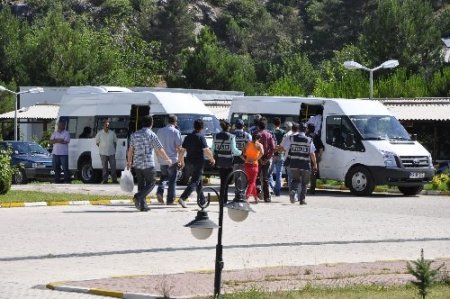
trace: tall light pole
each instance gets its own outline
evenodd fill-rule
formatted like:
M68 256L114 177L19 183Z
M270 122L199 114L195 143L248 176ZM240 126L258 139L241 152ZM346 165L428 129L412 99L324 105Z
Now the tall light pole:
M18 140L17 127L18 126L17 115L18 96L21 94L30 93L40 93L44 92L44 89L40 87L32 88L31 89L19 92L15 92L4 87L5 86L0 86L0 91L5 91L11 93L15 95L15 101L14 120L14 140L16 141Z
M380 69L389 69L397 67L399 64L398 60L389 60L384 62L380 65L376 67L371 69L367 67L360 64L360 63L353 61L345 61L344 63L344 67L348 69L361 69L369 72L370 74L370 92L369 99L373 99L373 72L374 72Z
M236 197L230 202L228 202L228 184L226 184L225 188L220 195L213 187L205 187L202 191L209 189L215 193L219 200L219 224L217 225L209 219L207 212L204 210L210 205L210 195L209 193L207 199L203 201L198 197L197 200L197 204L202 209L198 211L196 218L184 226L190 228L195 238L202 240L207 239L212 233L213 229L218 229L218 239L216 247L215 269L214 288L214 298L219 298L221 291L221 275L224 267L222 237L223 221L224 207L228 208L228 214L233 221L240 222L245 220L248 216L249 212L254 212L243 197L248 184L247 177L242 170L235 170L227 176L226 182L231 181L233 175L237 176L235 188L237 188Z

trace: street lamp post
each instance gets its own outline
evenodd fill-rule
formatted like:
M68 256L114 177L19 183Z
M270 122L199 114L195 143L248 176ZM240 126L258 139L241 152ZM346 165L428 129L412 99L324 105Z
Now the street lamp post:
M44 92L44 89L40 87L31 88L31 89L19 92L15 92L4 87L5 86L0 86L0 91L5 91L11 93L15 95L15 101L14 120L14 140L17 141L18 139L17 125L18 127L17 114L18 97L20 94L31 93L40 93Z
M389 69L397 67L399 64L398 60L389 60L384 62L380 65L376 67L371 69L367 67L360 64L360 63L353 61L345 61L344 63L344 67L348 69L361 69L369 72L370 74L370 92L369 99L373 99L373 72L374 72L380 69Z
M219 224L217 225L208 218L208 213L204 210L210 205L210 193L208 193L207 199L202 201L200 197L197 198L197 204L202 209L198 211L195 219L184 226L191 228L191 233L198 239L203 240L211 236L213 229L218 228L218 239L216 247L215 268L214 291L214 298L218 298L220 296L221 286L221 274L224 266L223 257L222 235L224 207L228 208L228 213L231 219L238 222L244 221L247 217L249 212L253 212L247 201L243 200L244 193L247 186L247 178L245 174L242 170L236 170L228 175L226 182L230 181L234 174L237 178L235 182L236 196L231 202L224 204L227 202L228 192L228 183L226 186L223 194L219 194L216 189L209 187L204 188L203 191L208 189L215 193L219 200Z

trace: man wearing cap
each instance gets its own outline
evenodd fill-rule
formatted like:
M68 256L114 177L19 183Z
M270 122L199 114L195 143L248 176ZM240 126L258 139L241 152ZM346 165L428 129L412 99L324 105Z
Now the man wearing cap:
M291 203L295 203L295 198L296 192L301 206L306 204L305 198L306 196L306 186L309 180L311 171L317 171L317 166L315 156L315 147L311 139L305 135L306 129L306 124L300 122L299 127L299 133L283 140L282 145L283 149L288 152L290 173L292 176L292 187L289 193Z
M211 150L213 154L216 164L219 169L220 183L220 194L223 200L225 201L227 197L225 194L225 190L227 189L228 181L226 180L228 176L233 170L233 156L242 156L242 150L237 149L235 137L233 134L229 133L231 126L229 122L225 120L221 120L220 124L223 131L214 135L213 142Z
M241 151L245 148L248 142L252 141L252 136L247 132L243 131L244 125L244 121L241 119L237 119L235 123L235 130L231 134L235 135L236 145L237 149ZM241 170L244 171L244 167L245 159L243 156L236 156L233 160L233 171L237 170ZM239 173L235 175L235 187L239 182ZM243 188L235 188L236 192L236 197L238 197L237 190ZM243 197L246 194L242 194Z

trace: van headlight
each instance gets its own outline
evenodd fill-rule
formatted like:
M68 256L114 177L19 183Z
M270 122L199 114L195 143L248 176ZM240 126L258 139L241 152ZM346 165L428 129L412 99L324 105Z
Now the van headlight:
M385 167L390 168L394 168L398 167L395 157L395 155L393 152L385 151L382 150L383 158L385 166Z

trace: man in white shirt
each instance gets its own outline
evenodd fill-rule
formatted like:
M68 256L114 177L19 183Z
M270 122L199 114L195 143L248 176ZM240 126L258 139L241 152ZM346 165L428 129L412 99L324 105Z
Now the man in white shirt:
M108 119L103 122L103 129L98 132L96 136L96 143L99 149L99 152L101 159L103 171L102 172L102 184L107 184L109 175L108 172L108 162L111 169L111 177L113 183L117 183L116 163L115 156L116 151L117 139L116 135L113 131L109 130L110 123Z
M57 131L53 132L50 138L50 142L53 146L52 154L53 156L53 166L55 173L55 183L61 183L60 179L61 171L61 167L64 173L64 183L70 183L70 172L68 168L68 145L70 141L70 136L69 132L65 129L66 123L60 120L57 125Z

